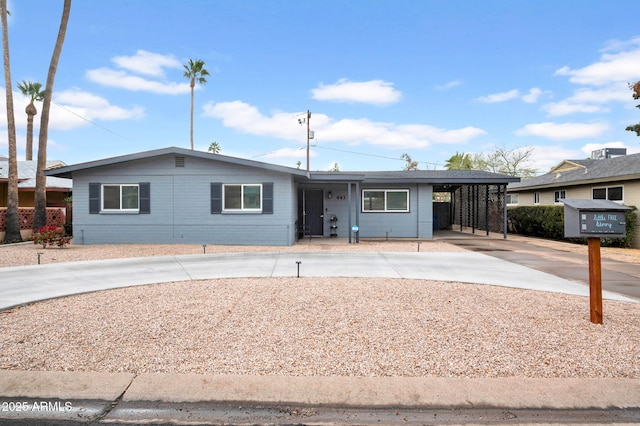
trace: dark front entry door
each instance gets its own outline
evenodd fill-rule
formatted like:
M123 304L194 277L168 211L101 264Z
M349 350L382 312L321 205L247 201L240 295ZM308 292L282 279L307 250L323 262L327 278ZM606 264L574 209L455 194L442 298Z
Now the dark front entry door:
M308 235L321 236L324 234L323 199L323 190L302 190L302 197L300 201L302 209L301 213L300 222L304 224Z

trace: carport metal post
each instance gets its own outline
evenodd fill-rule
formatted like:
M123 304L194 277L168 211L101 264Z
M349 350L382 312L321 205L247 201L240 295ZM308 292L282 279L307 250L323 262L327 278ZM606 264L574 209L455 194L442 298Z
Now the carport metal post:
M489 227L490 229L489 222L489 184L485 185L485 217L486 235L489 236Z
M352 242L351 230L352 228L352 192L352 183L348 181L348 189L347 193L348 199L348 229L347 227L348 235L348 243L351 244Z
M503 235L504 239L507 239L507 204L506 200L507 190L507 184L504 185L503 202ZM500 193L500 189L498 192Z

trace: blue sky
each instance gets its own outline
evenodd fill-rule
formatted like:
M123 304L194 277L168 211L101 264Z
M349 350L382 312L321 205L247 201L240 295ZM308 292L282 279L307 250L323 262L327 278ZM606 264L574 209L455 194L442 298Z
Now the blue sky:
M253 0L74 0L65 42L56 77L49 130L48 158L71 164L168 146L189 147L189 87L181 66L191 59L203 59L211 76L195 93L195 147L204 152L213 140L221 144L223 154L296 167L297 160L305 167L306 127L297 124L301 113L311 110L311 170L327 170L336 162L342 170L400 170L405 165L400 156L406 152L424 169L444 168L445 161L456 152L487 153L498 147L534 147L531 165L543 173L563 159L587 158L594 148L626 147L629 153L640 152L640 138L623 128L640 121L640 115L627 84L640 78L640 33L634 13L638 0L529 0L438 1L432 0L269 1ZM24 80L45 82L63 4L62 0L9 0L9 33L13 86ZM24 158L27 101L14 89L19 160ZM0 155L7 155L6 108L2 101L0 117ZM40 114L35 119L37 138Z

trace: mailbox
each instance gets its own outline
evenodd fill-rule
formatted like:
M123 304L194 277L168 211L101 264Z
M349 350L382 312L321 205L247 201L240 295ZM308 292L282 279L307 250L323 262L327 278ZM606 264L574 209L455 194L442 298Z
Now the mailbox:
M626 232L625 211L631 208L606 200L565 199L561 200L564 204L564 236L567 238L578 238L582 237L591 238L622 238L626 237Z

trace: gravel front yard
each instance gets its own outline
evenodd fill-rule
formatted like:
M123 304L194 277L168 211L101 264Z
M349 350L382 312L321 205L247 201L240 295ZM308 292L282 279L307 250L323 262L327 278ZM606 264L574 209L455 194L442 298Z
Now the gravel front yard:
M326 278L268 278L262 279L230 279L169 283L112 290L47 301L0 312L0 369L131 372L185 372L219 374L483 377L640 377L640 304L604 301L604 326L589 323L588 298L499 287L419 280ZM160 246L99 246L74 247L46 250L46 256L86 253L87 258L129 255L154 255L160 251ZM0 248L1 262L19 262L23 250L31 258L37 250L31 245ZM423 243L421 250L460 251L444 242ZM171 254L202 253L202 246L170 246ZM415 243L385 243L385 250L412 251L418 247ZM309 250L339 250L336 246L307 245ZM382 250L373 243L360 245L359 250ZM300 244L291 250L306 250Z

